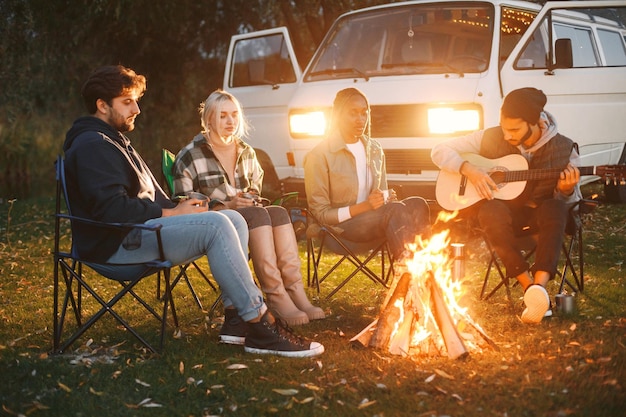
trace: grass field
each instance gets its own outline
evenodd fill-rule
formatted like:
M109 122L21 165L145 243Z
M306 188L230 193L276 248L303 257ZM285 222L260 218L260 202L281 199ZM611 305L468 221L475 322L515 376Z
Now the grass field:
M163 355L148 355L110 319L103 320L64 355L49 355L52 342L52 287L53 202L52 198L0 202L0 416L283 416L623 416L626 411L626 281L623 262L626 257L626 205L603 204L585 219L585 292L576 295L577 312L573 315L552 317L537 325L524 325L519 318L522 310L521 291L518 286L512 287L513 301L510 305L502 290L487 302L478 299L487 261L485 249L474 236L466 239L466 295L463 300L473 318L479 322L500 350L486 348L462 361L439 356L405 358L351 344L349 340L375 318L386 291L360 276L329 301L315 301L327 311L327 319L295 329L325 344L326 353L314 359L292 359L244 354L242 348L217 344L220 317L209 319L196 305L183 285L174 290L183 335L175 339L170 328ZM139 329L156 338L158 325L144 318L131 302L123 308L139 321ZM196 287L205 305L210 305L217 295L198 279ZM154 281L148 280L139 291L149 296L154 292ZM300 251L305 272L306 253L304 243ZM322 296L329 291L330 283L322 285ZM553 281L548 291L554 296L556 285ZM344 271L337 272L335 282Z

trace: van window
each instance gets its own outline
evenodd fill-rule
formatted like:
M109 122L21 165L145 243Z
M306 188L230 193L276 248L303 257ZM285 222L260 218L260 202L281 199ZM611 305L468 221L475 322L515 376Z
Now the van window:
M555 24L554 26L557 39L571 39L572 43L573 61L573 67L594 67L601 66L598 54L593 45L591 28L587 27L578 27L561 24Z
M538 13L525 10L518 9L507 7L503 7L502 10L500 34L500 53L499 51L500 67L503 64L535 18Z
M256 85L269 85L295 82L296 78L288 52L284 37L281 33L276 35L255 38L243 39L236 43L233 58L229 87L240 87Z
M400 6L374 10L366 13L348 14L335 23L314 57L304 77L304 81L351 78L365 78L376 76L417 74L474 73L484 72L488 67L493 34L494 8L492 4L479 2L462 2L458 3Z
M588 68L626 65L626 46L619 28L623 23L594 14L595 9L585 9L585 13L579 12L561 12L553 16L552 30L553 36L553 47L557 39L570 39L572 48L572 68ZM517 59L515 65L516 69L548 69L549 39L548 17L535 31ZM614 17L620 14L616 14L609 17ZM615 30L610 29L615 26Z
M626 49L620 33L612 31L599 29L598 33L603 50L607 66L622 66L626 65Z

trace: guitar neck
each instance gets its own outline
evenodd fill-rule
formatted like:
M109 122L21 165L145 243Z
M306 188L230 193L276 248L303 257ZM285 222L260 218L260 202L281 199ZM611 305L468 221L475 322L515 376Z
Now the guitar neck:
M554 178L558 178L563 169L533 169L532 170L506 171L504 175L505 178L503 182L527 181L549 179ZM578 167L581 175L596 175L596 171L594 166L587 166L583 167Z

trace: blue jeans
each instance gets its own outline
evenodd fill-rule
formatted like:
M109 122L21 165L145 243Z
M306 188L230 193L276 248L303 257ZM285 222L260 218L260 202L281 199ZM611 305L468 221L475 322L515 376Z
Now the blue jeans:
M405 249L405 244L414 242L416 236L430 233L430 213L428 204L422 197L410 197L400 201L393 201L382 206L375 210L363 213L336 225L340 229L344 230L340 233L341 237L354 242L363 242L386 238L394 259L399 259Z
M242 216L234 210L221 210L185 215L158 218L149 220L146 224L162 224L161 235L165 257L175 265L185 264L206 255L214 278L221 288L225 307L234 306L243 320L248 321L264 313L266 309L262 294L253 279L247 260L247 252L243 251L242 247L248 248L248 227ZM140 247L128 251L123 245L108 259L109 263L132 263L149 261L159 257L155 232L142 231ZM117 273L119 277L137 272L137 266L111 266L107 270Z

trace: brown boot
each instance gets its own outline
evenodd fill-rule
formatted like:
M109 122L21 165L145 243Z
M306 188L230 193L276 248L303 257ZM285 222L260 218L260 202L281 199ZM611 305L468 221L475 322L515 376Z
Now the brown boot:
M280 271L277 266L276 250L274 244L274 240L271 226L267 225L254 228L250 230L249 237L249 243L250 253L253 263L254 269L262 290L266 296L267 305L274 315L286 322L289 326L293 326L305 324L309 322L308 314L298 309L288 294L283 284L283 280Z
M299 310L304 311L310 320L325 319L325 312L320 308L312 305L307 297L302 280L301 267L301 263L298 250L298 246L294 231L291 224L286 224L273 228L275 251L277 255L277 265L281 273L284 286L292 300Z

